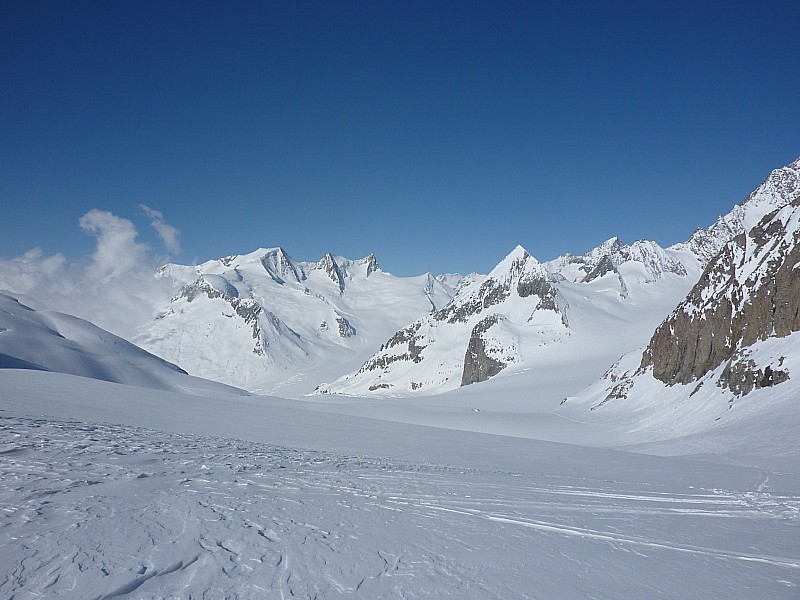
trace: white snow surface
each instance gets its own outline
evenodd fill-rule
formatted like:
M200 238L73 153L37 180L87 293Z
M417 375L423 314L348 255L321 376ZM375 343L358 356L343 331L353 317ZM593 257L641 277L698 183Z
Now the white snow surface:
M177 367L86 321L63 313L34 310L10 296L0 293L0 368L19 368L58 372L114 382L166 390L202 394L238 392L229 386L190 376Z
M622 430L572 422L572 434L587 437L580 445L425 427L334 413L338 405L241 396L206 398L109 383L55 373L4 369L0 371L0 595L9 598L459 598L796 598L800 576L800 461L773 468L774 449L789 443L797 456L797 438L763 420L751 420L746 427L764 441L742 462L732 455L662 457L596 447L591 434L602 429L604 444L625 440ZM707 451L741 434L736 428L706 444ZM351 408L368 404L353 398ZM694 449L706 439L697 434Z
M748 461L747 457L769 447L769 459L774 468L791 470L800 463L799 444L789 439L800 431L800 420L794 416L800 396L800 331L782 338L768 338L747 348L745 356L758 368L771 367L789 372L789 380L772 387L759 388L741 397L716 384L724 368L724 363L698 380L686 385L667 386L653 377L651 369L637 373L643 349L628 354L610 369L606 377L567 400L556 412L566 418L588 421L600 427L612 427L624 431L625 444L635 447L647 447L651 451L675 453L739 455L737 461ZM608 394L619 381L629 382L625 398L608 398ZM731 431L738 431L736 435L725 435Z

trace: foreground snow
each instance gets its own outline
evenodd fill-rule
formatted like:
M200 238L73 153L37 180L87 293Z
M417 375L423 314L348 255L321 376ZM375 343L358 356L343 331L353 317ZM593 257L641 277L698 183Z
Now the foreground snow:
M12 598L332 598L447 597L470 598L635 598L652 597L797 598L800 577L800 478L762 468L707 463L687 458L667 458L517 438L431 428L308 410L312 405L253 397L205 398L130 387L51 373L5 370L0 373L0 596Z

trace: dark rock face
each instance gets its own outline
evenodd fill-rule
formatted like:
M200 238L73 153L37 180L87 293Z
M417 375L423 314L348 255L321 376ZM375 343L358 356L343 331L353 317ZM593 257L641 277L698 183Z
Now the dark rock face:
M320 268L323 269L330 279L338 286L340 293L344 293L345 287L345 279L343 271L337 263L332 254L328 253L322 259L319 264Z
M732 356L735 342L732 335L734 310L732 300L724 295L697 314L689 312L691 307L704 306L703 297L707 290L721 287L726 290L732 287L735 277L734 263L736 251L744 245L744 236L738 236L720 252L708 267L687 297L664 323L655 332L643 357L642 368L652 365L654 378L670 385L677 383L686 384L701 377Z
M800 196L789 205L768 215L746 235L741 233L728 243L711 261L698 282L686 298L656 331L642 359L641 369L652 366L654 377L669 385L691 383L728 360L719 384L739 394L745 394L755 388L780 383L787 376L780 371L756 369L752 361L744 360L742 351L756 342L771 337L783 337L800 330L800 230L797 226L797 217L800 212Z
M605 255L591 271L586 275L582 281L586 283L590 282L604 275L612 272L617 273L617 269L612 260L611 255Z
M416 335L422 323L418 321L395 333L386 343L381 346L379 352L400 346L406 346L405 351L394 354L376 354L362 366L358 373L363 373L378 370L383 370L391 364L400 361L410 361L414 363L418 363L422 361L421 353L427 346L417 346L418 339Z
M719 385L728 388L737 395L745 395L755 389L773 386L788 380L789 376L787 371L773 368L769 365L764 368L758 368L752 359L734 357L732 361L727 364L720 377Z
M461 386L484 381L496 375L505 368L506 364L490 356L486 344L483 334L500 321L499 315L491 315L484 318L476 324L472 330L465 355Z
M365 258L367 263L366 272L367 277L374 272L382 270L374 254L371 254Z
M340 337L344 338L348 338L352 337L356 335L356 329L352 325L346 318L342 316L338 316L336 320L338 327Z

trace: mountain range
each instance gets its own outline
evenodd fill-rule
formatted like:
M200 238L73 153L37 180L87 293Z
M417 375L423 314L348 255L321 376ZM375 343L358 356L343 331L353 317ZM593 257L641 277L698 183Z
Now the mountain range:
M581 256L566 255L542 264L518 246L484 280L462 287L450 303L408 325L390 337L358 371L319 387L317 392L359 395L398 395L438 393L505 374L527 371L560 369L568 379L589 384L585 376L598 377L598 364L609 364L630 349L645 345L655 328L690 291L705 270L730 245L750 231L768 214L792 202L800 192L800 161L774 171L748 197L707 229L697 229L688 241L663 249L655 241L641 240L629 245L614 237ZM568 394L575 386L566 385L562 389Z
M155 371L181 369L190 374L256 392L298 397L313 393L376 397L421 396L439 394L491 379L518 376L550 401L570 398L568 409L583 404L596 408L620 397L635 397L642 377L650 377L671 389L691 383L703 389L712 371L719 385L737 395L789 379L790 356L762 366L749 355L751 347L791 333L796 327L792 311L797 294L794 264L796 245L792 207L800 194L800 159L775 171L744 200L706 229L698 228L687 241L663 249L656 241L642 240L627 244L615 236L582 255L567 254L542 263L518 245L488 274L398 277L382 270L373 254L356 261L328 253L315 263L295 260L283 248L264 248L195 265L166 264L155 275L173 284L175 292L130 341L166 362ZM0 339L5 364L20 361L37 365L36 353L21 352L6 332ZM40 346L62 343L57 335L41 338ZM50 315L40 319L42 323L67 318ZM607 366L626 355L611 371ZM105 372L92 366L88 374Z
M281 248L262 248L245 255L230 256L193 266L169 264L159 269L157 276L175 281L178 291L133 341L141 347L181 366L191 373L261 393L289 395L311 391L325 377L336 377L359 366L387 336L419 316L440 308L452 298L451 278L426 274L415 277L398 277L383 271L373 255L355 261L328 253L317 262L298 262Z

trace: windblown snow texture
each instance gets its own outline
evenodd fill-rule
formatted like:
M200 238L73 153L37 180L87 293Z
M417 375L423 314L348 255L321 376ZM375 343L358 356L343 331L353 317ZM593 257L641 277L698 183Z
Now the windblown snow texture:
M298 416L238 398L196 401L196 410L175 414L185 403L179 396L45 373L22 379L10 370L0 374L3 411L0 421L0 502L0 595L11 598L184 598L321 597L586 598L699 597L752 598L754 592L775 599L794 598L800 578L800 490L796 478L752 468L655 457L461 432L445 432L351 418L337 423L319 415L313 432ZM259 440L264 438L305 440L316 447L307 449ZM399 439L416 458L380 458L399 451ZM69 420L28 416L37 412L72 413ZM58 394L77 404L71 407L51 403ZM347 443L350 452L323 449ZM366 442L377 454L356 450ZM244 410L261 423L239 418ZM214 431L237 432L233 437L214 435ZM132 423L163 423L158 429ZM287 431L269 423L292 424ZM349 441L337 432L350 430Z

